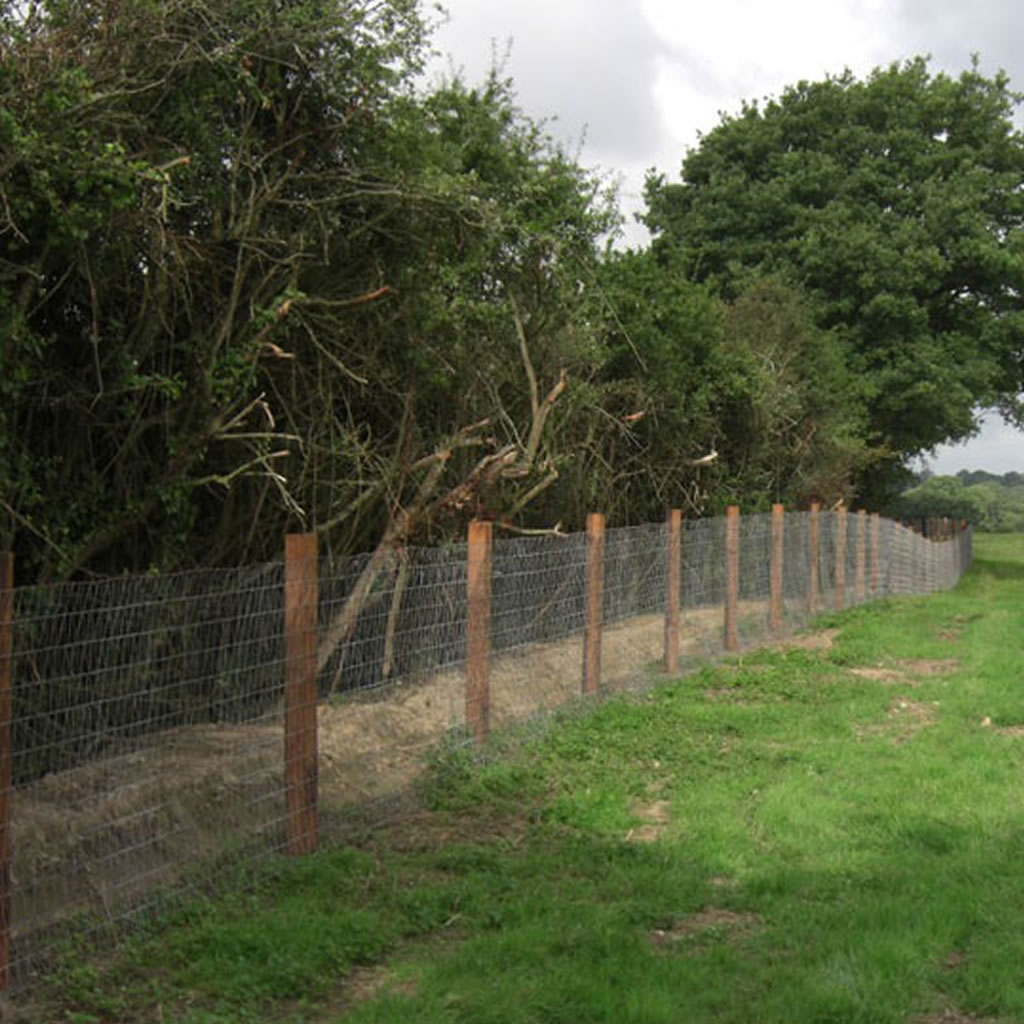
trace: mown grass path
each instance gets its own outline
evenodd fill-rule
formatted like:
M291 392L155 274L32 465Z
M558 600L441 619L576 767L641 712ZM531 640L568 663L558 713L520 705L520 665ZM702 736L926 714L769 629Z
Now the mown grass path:
M512 737L501 755L480 764L458 749L438 757L420 815L345 849L266 868L255 885L219 902L190 907L109 963L84 958L61 972L39 1020L188 1022L425 1022L479 1024L679 1024L683 1022L1024 1022L1024 537L979 537L975 569L950 593L869 605L822 621L832 632L815 648L760 652L661 687L643 697L614 699L583 715L568 716L528 742Z

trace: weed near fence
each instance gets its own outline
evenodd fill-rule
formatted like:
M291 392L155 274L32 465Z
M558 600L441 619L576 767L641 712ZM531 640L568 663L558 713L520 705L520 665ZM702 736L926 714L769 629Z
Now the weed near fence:
M953 585L970 560L969 530L929 541L893 522L814 511L683 523L677 514L663 524L608 530L594 517L587 534L495 540L488 524L477 524L465 545L394 552L353 613L353 603L370 556L319 565L305 542L290 543L287 563L250 568L12 590L13 655L2 658L13 678L11 829L14 835L14 875L2 902L10 907L13 982L26 983L71 918L114 928L162 904L169 889L216 885L214 867L280 850L302 851L341 827L349 810L390 807L419 772L425 750L448 734L484 739L488 730L591 694L641 685L714 656L797 628L820 610L887 594L924 592Z

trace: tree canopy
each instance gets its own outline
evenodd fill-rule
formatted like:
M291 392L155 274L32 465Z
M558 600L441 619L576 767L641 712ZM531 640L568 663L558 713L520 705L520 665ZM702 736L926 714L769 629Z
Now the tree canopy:
M1003 74L985 78L976 66L955 78L930 73L923 58L877 69L863 81L848 72L819 82L800 82L765 104L746 103L737 116L727 116L684 158L680 183L655 174L648 178L646 222L655 236L655 251L678 266L683 276L705 282L722 295L735 295L752 274L779 273L809 294L819 326L834 331L844 347L847 366L859 376L869 444L892 462L974 432L976 407L997 404L1020 421L1018 396L1024 386L1024 142L1011 119L1018 99Z
M1000 476L982 471L962 471L955 476L932 476L904 492L895 504L894 511L899 515L914 518L945 517L969 520L978 528L987 532L1024 532L1024 474L1013 472Z
M508 84L495 75L476 89L451 80L422 98L413 91L427 32L414 0L302 0L284 5L234 0L193 0L53 3L4 19L0 81L0 142L4 155L0 235L0 539L23 551L23 571L48 576L276 556L284 529L316 529L339 551L371 548L391 526L392 542L442 535L445 524L485 507L495 516L520 510L558 475L546 428L554 404L572 410L565 381L585 378L596 358L583 313L597 242L615 217L599 185L515 109Z
M45 0L0 6L0 544L15 549L23 580L276 559L285 530L316 530L327 552L375 552L360 588L400 559L404 544L459 538L469 517L488 517L507 530L577 528L595 508L618 524L658 519L668 505L699 515L738 501L755 510L775 501L851 500L883 463L971 431L974 403L1001 401L1012 412L1021 383L1021 140L1009 121L1015 99L1004 78L930 76L924 61L792 88L778 100L726 119L686 158L682 183L649 179L647 221L657 237L648 250L616 252L606 244L619 218L611 191L516 107L513 85L495 70L481 83L419 80L431 33L418 0Z

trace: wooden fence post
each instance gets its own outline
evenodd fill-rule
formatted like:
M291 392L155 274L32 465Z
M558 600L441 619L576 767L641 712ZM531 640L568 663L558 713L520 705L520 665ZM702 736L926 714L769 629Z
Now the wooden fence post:
M846 571L848 528L847 509L844 504L836 510L836 555L834 605L837 610L842 610L845 606Z
M599 513L590 513L587 519L587 562L586 621L584 641L584 663L582 689L584 694L594 694L599 691L601 680L601 654L603 611L605 528L605 517Z
M772 536L770 578L770 627L773 632L779 632L783 624L783 575L784 553L784 505L776 503L772 508Z
M285 537L285 767L287 853L297 855L313 852L318 843L318 742L317 729L318 557L316 534L290 534Z
M810 507L808 525L809 530L808 585L808 611L811 616L816 615L818 600L820 547L819 526L820 503L814 502Z
M680 509L671 509L668 514L667 529L667 552L665 632L664 637L664 662L666 672L671 675L677 674L679 669L680 588L681 578L681 532L682 514Z
M872 598L878 595L879 584L880 552L880 515L876 513L871 515L871 552L870 559L871 567L870 586Z
M726 516L726 594L724 614L724 642L727 653L739 650L738 623L739 574L740 528L740 509L736 506L728 506Z
M13 676L14 630L14 554L9 552L0 552L0 991L6 991L9 985L11 926L11 866L13 850L11 830Z
M860 509L857 514L856 578L855 588L856 602L861 603L866 600L866 577L867 515L866 510Z
M492 586L492 546L493 538L491 522L474 520L469 524L467 564L467 657L465 703L465 718L474 742L481 743L486 741L489 731L490 694L489 686L490 629Z

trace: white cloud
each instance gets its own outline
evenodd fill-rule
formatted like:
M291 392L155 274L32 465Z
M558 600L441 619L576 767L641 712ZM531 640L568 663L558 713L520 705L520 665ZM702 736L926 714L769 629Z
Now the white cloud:
M990 414L982 419L982 430L978 437L962 444L941 446L926 461L933 472L939 475L954 475L961 470L984 470L994 473L1001 474L1013 471L1024 472L1024 434L1007 424L997 414Z
M720 112L736 112L743 100L757 100L780 93L786 85L842 72L847 67L860 75L892 59L891 42L878 15L879 3L874 0L823 3L819 0L788 0L770 5L759 0L737 0L702 5L680 4L672 0L643 0L644 14L668 50L658 63L655 91L660 113L667 132L686 145L694 145L699 132L705 132L717 125Z
M986 75L1003 66L1018 87L1024 83L1024 7L1010 0L800 0L719 0L697 3L692 0L445 0L452 20L435 38L472 82L482 79L491 64L492 42L500 55L509 39L513 44L505 72L514 78L521 106L533 117L558 116L551 129L571 148L587 133L580 159L586 165L598 165L622 179L622 208L628 216L642 208L643 171L652 166L676 178L684 152L718 123L720 112L736 113L742 102L779 94L787 85L850 69L860 77L879 66L930 53L933 69L958 74L978 51ZM1022 435L990 423L976 441L952 449L955 468L983 468L1001 472L1021 467ZM628 242L641 245L646 237L642 229L629 228Z

